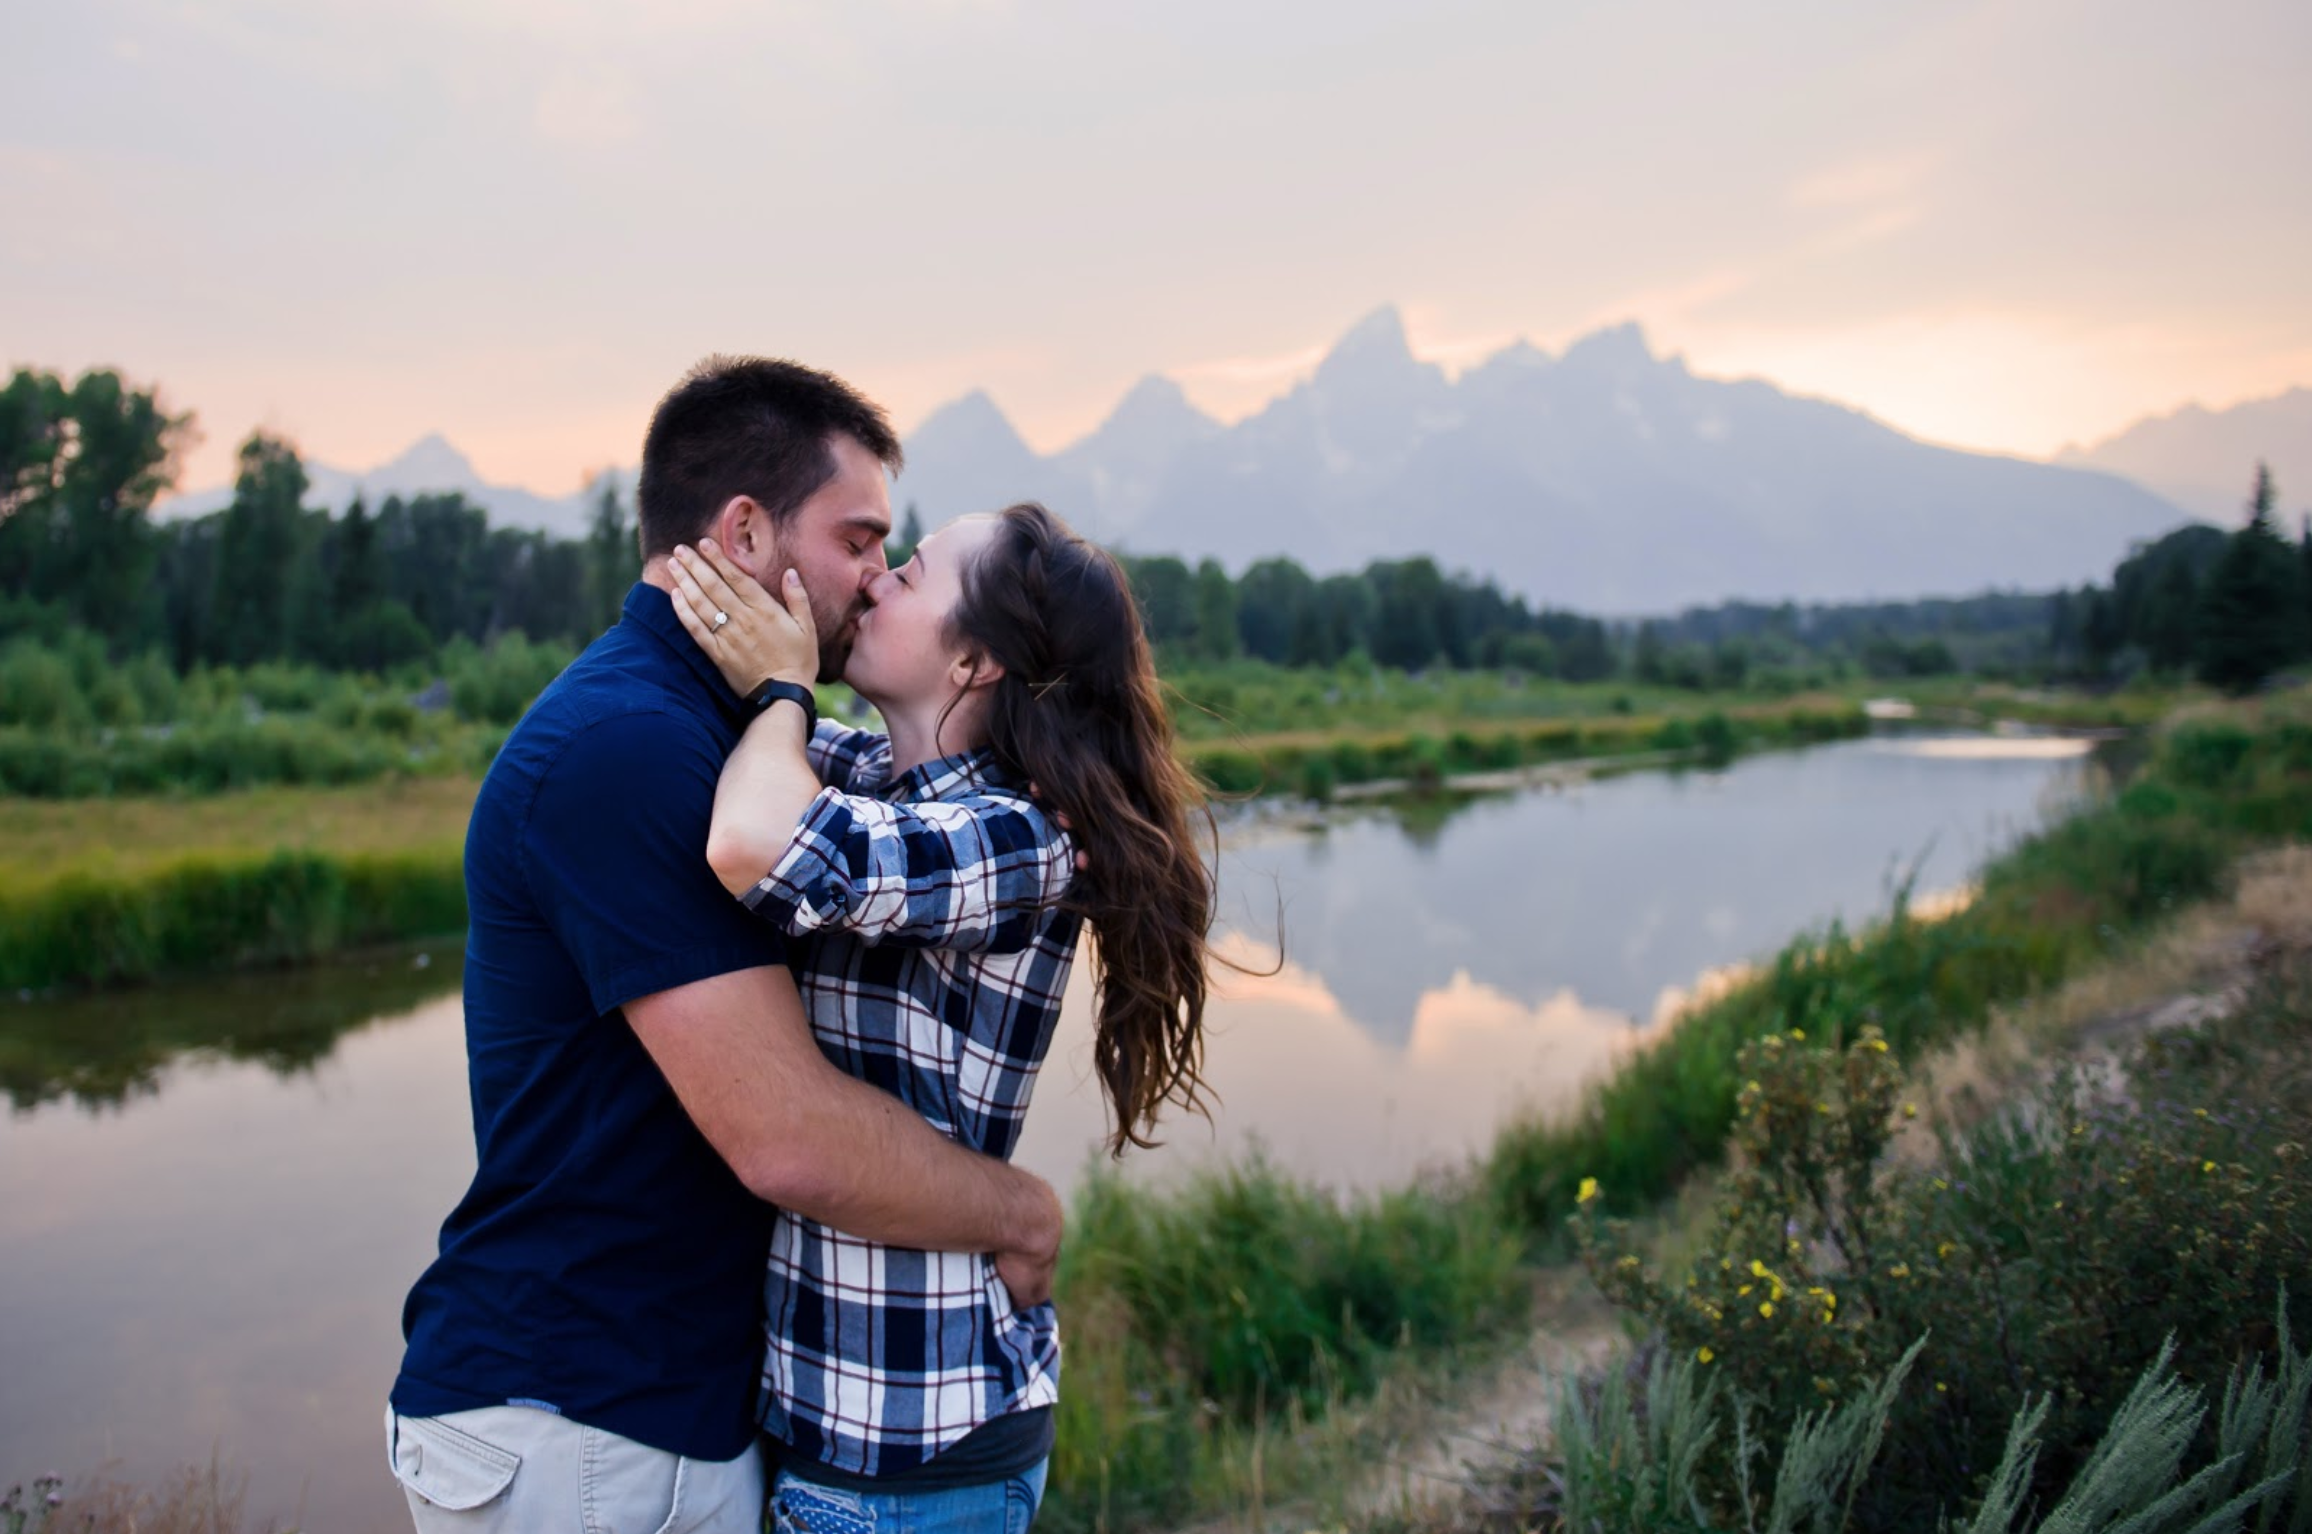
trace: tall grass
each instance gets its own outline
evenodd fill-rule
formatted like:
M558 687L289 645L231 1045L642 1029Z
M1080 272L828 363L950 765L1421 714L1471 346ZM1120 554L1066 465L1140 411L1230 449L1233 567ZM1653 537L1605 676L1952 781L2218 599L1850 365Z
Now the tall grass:
M340 855L314 851L281 851L251 856L192 856L132 875L71 871L35 887L0 889L0 989L40 989L63 983L106 984L176 973L306 961L348 946L461 930L466 916L461 859L451 851Z
M1514 1233L1504 1230L1467 1188L1443 1183L1350 1200L1288 1178L1257 1158L1159 1194L1136 1189L1109 1175L1095 1175L1076 1196L1058 1284L1068 1348L1047 1525L1059 1529L1138 1525L1187 1516L1232 1482L1249 1438L1322 1415L1335 1401L1368 1395L1411 1350L1437 1350L1498 1332L1522 1314L1528 1290Z

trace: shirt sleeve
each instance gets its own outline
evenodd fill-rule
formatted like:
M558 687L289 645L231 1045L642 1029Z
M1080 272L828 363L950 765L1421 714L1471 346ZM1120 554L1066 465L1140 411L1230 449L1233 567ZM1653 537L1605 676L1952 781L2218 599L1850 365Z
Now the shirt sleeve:
M994 796L903 804L840 793L829 787L812 802L779 864L742 899L755 914L794 936L838 930L868 944L1010 953L1031 943L1043 916L1065 891L1074 874L1074 845L1054 820L1028 800Z
M834 721L821 719L805 749L808 763L822 784L842 792L854 792L857 787L856 776L862 763L888 746L888 737L880 733L842 725Z
M523 863L537 907L579 969L597 1012L607 1013L639 997L737 970L785 963L785 940L734 904L703 856L722 753L706 727L671 713L640 713L612 717L582 729L542 776L521 836Z

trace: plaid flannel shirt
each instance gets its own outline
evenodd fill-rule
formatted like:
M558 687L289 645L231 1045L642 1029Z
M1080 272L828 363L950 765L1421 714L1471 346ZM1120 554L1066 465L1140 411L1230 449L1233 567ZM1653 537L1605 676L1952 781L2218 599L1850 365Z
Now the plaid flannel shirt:
M791 955L804 1007L822 1050L847 1073L893 1093L958 1143L1007 1159L1016 1143L1038 1069L1052 1038L1082 922L1048 903L1073 876L1073 848L1062 830L983 752L927 762L891 781L887 738L822 722L810 745L811 762L825 784L779 863L745 898L748 907L799 939ZM774 1224L765 1294L767 1346L759 1413L766 1429L801 1453L857 1475L891 1474L915 1467L998 1415L1055 1403L1060 1349L1051 1305L1016 1311L988 1253L918 1251L863 1241L782 1209Z

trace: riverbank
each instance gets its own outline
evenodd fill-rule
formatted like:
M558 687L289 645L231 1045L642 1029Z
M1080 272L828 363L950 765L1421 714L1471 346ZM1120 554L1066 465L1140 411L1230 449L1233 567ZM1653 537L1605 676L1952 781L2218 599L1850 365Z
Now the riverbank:
M1770 1036L1807 1051L1850 1042L1866 1020L1896 1060L1914 1060L1982 1029L1993 1016L2133 948L2182 911L2218 893L2235 859L2263 843L2312 833L2312 709L2284 700L2195 711L2162 732L2141 774L2113 797L2023 842L1984 870L1975 901L1932 922L1901 909L1866 933L1833 930L1799 937L1747 981L1685 1015L1663 1039L1604 1081L1573 1116L1511 1126L1466 1174L1370 1198L1341 1201L1253 1163L1161 1195L1097 1183L1080 1199L1062 1273L1061 1303L1071 1322L1070 1376L1047 1522L1054 1529L1173 1525L1293 1494L1290 1465L1321 1481L1340 1461L1290 1451L1305 1426L1382 1395L1410 1359L1498 1351L1522 1335L1537 1275L1571 1254L1564 1221L1579 1207L1642 1213L1722 1163L1746 1088L1745 1050Z
M136 983L164 976L299 963L359 945L429 938L461 930L465 919L459 851L478 780L469 774L431 774L340 787L279 786L169 797L11 798L0 802L0 990L23 992ZM1180 754L1223 797L1293 796L1320 803L1339 795L1505 781L1504 775L1551 767L1571 772L1650 764L1722 765L1742 753L1862 735L1871 724L1858 699L1826 694L1776 700L1648 695L1654 712L1617 712L1626 694L1565 688L1513 702L1549 711L1542 717L1467 716L1448 729L1408 702L1412 727L1295 728L1252 734L1190 732ZM1499 704L1441 692L1432 706ZM2089 716L2106 722L2120 715L2096 701Z
M460 850L477 783L469 778L411 778L348 789L272 788L189 799L8 800L0 803L0 990L30 991L139 982L163 976L299 963L366 944L424 938L462 930L466 918Z
M2116 1517L2156 1502L2193 1474L2244 1493L2312 1458L2301 1340L2312 1306L2299 1290L2312 1256L2312 1207L2302 1198L2301 1155L2312 1124L2312 848L2291 844L2242 857L2231 892L1901 1072L1827 1053L1762 1063L1762 1104L1784 1071L1820 1064L1808 1094L1826 1098L1833 1122L1822 1133L1820 1113L1748 1130L1742 1170L1703 1181L1661 1212L1615 1230L1589 1232L1596 1281L1623 1306L1606 1317L1602 1345L1522 1358L1499 1389L1469 1393L1431 1416L1428 1444L1358 1496L1323 1493L1292 1524L1403 1534L1527 1534L1527 1531L1652 1529L1646 1510L1691 1497L1737 1528L1800 1458L1792 1417L1875 1394L1885 1451L1812 1467L1845 1481L1848 1527L1877 1529L2012 1526L1965 1523L1984 1490L2009 1483L2026 1530L2093 1481L2083 1468L2099 1443L2130 1467L2091 1493ZM1762 1176L1811 1148L1837 1176L1843 1157L1831 1143L1857 1127L1875 1156L1867 1194L1777 1197ZM1722 1443L1683 1465L1667 1464L1657 1451L1743 1393L1757 1450L1746 1493L1723 1462ZM1751 1292L1727 1304L1718 1257L1736 1230L1753 1247L1772 1228L1766 1279L1731 1261L1731 1284ZM2227 1472L2209 1462L2245 1444L2237 1412L2278 1389L2269 1435ZM2276 1488L2255 1527L2298 1527L2312 1512L2296 1482ZM1751 1312L1779 1295L1845 1298L1779 1328ZM2145 1434L2146 1401L2187 1424L2206 1410L2204 1434ZM1869 1249L1838 1253L1830 1234L1866 1226L1877 1234ZM1600 1340L1596 1285L1572 1332ZM2264 1381L2236 1396L2225 1387L2244 1364L2261 1364ZM1632 1437L1633 1413L1683 1419ZM1893 1368L1922 1335L1928 1342L1905 1377ZM1935 1458L1962 1446L1972 1473Z

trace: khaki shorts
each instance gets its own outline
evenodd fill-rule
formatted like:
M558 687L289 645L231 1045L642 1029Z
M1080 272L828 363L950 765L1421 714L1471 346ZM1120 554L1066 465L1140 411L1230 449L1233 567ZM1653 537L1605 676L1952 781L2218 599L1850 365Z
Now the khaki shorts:
M755 1447L724 1463L690 1459L532 1407L500 1406L461 1411L431 1418L401 1418L388 1407L385 1418L390 1466L406 1494L418 1534L494 1531L582 1531L586 1534L760 1534L766 1490L761 1460Z

